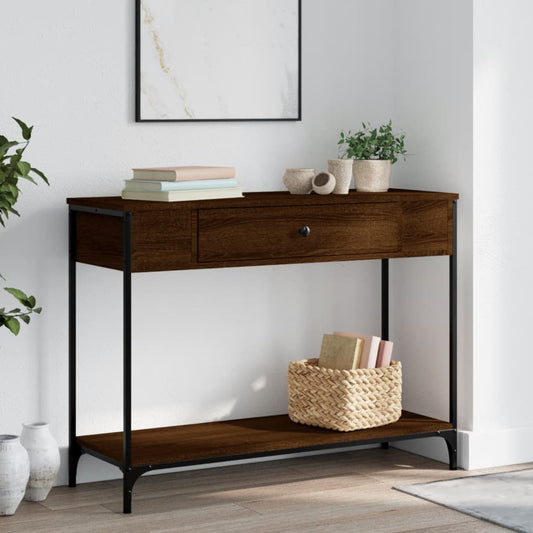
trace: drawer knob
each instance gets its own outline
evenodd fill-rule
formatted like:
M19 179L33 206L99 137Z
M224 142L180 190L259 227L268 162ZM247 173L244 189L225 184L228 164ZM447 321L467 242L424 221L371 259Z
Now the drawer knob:
M310 233L311 230L310 230L309 226L305 225L298 230L298 233L304 237L307 237Z

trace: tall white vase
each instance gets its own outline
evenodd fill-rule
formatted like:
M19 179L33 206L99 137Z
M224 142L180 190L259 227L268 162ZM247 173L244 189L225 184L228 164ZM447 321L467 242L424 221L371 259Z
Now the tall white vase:
M55 481L59 469L60 461L58 444L50 433L48 424L41 422L29 424L23 424L23 430L21 436L21 443L27 451L29 456L30 470L30 474L25 496L25 499L29 501L41 501L45 500Z
M29 462L28 453L21 444L19 437L14 435L0 435L0 516L6 516L13 515L24 496L29 476Z

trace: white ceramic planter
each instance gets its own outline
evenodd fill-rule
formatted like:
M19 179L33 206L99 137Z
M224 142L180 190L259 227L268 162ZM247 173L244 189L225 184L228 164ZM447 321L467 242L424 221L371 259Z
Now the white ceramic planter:
M336 182L335 176L328 172L320 172L313 178L312 183L312 188L315 193L324 195L331 194L334 190Z
M311 168L287 168L283 177L283 182L291 194L309 194L312 190L312 181L315 175L315 170Z
M353 160L353 173L356 190L366 192L384 192L388 190L390 186L391 166L390 160Z
M0 435L0 516L6 516L13 515L24 496L29 476L29 462L28 453L21 444L19 437L14 435Z
M28 453L30 466L30 474L25 496L25 499L29 501L41 501L45 500L56 478L60 464L60 459L58 445L49 430L49 426L47 423L40 422L31 424L23 424L23 429L20 440L22 444Z
M352 179L353 159L330 159L328 162L328 171L335 176L336 184L332 194L348 194Z

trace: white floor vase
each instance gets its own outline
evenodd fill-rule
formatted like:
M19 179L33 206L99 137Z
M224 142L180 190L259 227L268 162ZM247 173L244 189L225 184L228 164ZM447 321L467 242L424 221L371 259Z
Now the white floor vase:
M14 514L24 495L29 476L29 461L28 454L21 444L19 437L14 435L0 435L0 516L9 516Z
M25 496L25 500L32 501L41 501L45 500L54 483L59 469L60 459L58 445L49 430L49 426L47 423L40 422L31 424L23 424L23 429L20 440L22 444L29 454L30 474Z

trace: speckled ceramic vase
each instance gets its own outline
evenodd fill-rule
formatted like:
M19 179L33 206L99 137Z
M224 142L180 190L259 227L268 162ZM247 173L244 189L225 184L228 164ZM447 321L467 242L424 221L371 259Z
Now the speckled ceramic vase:
M54 438L49 431L49 424L42 422L28 424L23 424L23 429L20 440L22 444L28 453L30 466L30 474L25 496L25 499L29 501L41 501L45 500L55 481L60 465L60 458L58 445Z
M29 476L29 462L28 453L21 444L19 437L14 435L0 435L0 516L9 516L14 514L24 495Z
M324 195L331 194L334 190L336 182L335 176L328 172L320 172L313 178L312 183L312 188L315 193Z
M315 170L311 168L287 168L283 177L283 182L291 194L309 194L312 190L312 180L315 175Z
M330 159L328 162L328 171L334 175L336 182L335 187L332 192L335 194L348 194L352 178L353 159Z
M353 173L356 190L366 192L384 192L388 190L390 186L391 164L391 160L353 160Z

